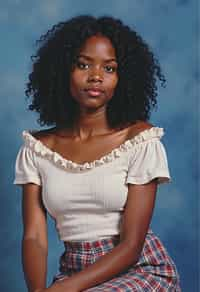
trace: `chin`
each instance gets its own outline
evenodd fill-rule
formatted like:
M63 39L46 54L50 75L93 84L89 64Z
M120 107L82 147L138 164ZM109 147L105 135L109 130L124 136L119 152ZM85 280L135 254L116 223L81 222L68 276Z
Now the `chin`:
M80 108L91 108L95 109L96 108L98 109L99 107L103 107L105 106L105 102L101 102L100 100L95 99L91 99L89 100L85 100L85 102L80 102L79 104Z
M106 104L101 104L97 103L99 104L95 103L97 104L92 103L89 103L85 104L80 104L80 107L81 111L92 111L99 110L101 108L105 108L106 106Z

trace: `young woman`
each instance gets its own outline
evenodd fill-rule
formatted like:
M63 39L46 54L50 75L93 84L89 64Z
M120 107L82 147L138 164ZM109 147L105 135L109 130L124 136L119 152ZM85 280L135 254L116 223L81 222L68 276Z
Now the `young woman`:
M17 156L15 184L23 185L23 213L24 231L22 243L23 249L23 266L28 292L127 291L180 291L179 278L175 265L160 240L149 228L154 206L158 184L168 182L170 178L165 148L160 140L164 133L163 128L157 127L149 123L150 112L157 104L157 81L165 82L158 63L148 46L136 32L125 25L119 20L108 17L79 16L56 25L40 38L37 54L33 58L33 70L29 77L26 93L31 99L30 110L38 111L40 124L53 127L40 131L23 131L24 142ZM60 240L64 243L65 250L60 259L60 272L54 278L51 285L46 289L47 258L48 248L46 217L47 211L55 221Z

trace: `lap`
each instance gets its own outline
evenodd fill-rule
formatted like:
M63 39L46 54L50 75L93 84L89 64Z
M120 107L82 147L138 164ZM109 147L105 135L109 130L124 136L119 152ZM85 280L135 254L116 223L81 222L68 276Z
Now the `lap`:
M136 271L134 272L129 271L121 276L117 276L105 282L88 289L82 291L87 292L96 292L100 291L105 292L166 292L164 291L171 292L181 292L181 291L176 278L164 277L145 272L138 272ZM68 278L70 276L60 276L60 280Z
M149 231L146 237L143 249L139 261L121 273L115 276L111 279L94 287L83 290L86 292L95 292L102 291L109 292L120 291L127 292L132 291L145 292L157 292L172 291L180 292L181 290L179 284L179 276L174 263L168 254L158 237L154 235L152 231ZM61 258L61 266L60 271L61 273L54 277L54 282L70 276L96 261L99 257L113 248L116 244L109 241L98 241L98 244L90 244L90 249L85 249L85 244L73 244L68 246L67 250Z

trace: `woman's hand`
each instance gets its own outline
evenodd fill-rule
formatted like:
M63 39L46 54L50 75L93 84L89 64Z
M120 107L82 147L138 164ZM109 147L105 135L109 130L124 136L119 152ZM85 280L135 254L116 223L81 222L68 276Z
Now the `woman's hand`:
M33 291L34 292L46 292L48 290L46 288L42 288L40 289L40 288Z
M63 280L65 279L57 281L54 283L49 287L43 290L37 292L79 292L79 290L75 287L74 286L70 281L70 280L67 279Z
M79 292L80 290L76 288L73 282L72 284L72 280L71 282L68 277L67 277L60 279L55 282L50 286L47 288L40 288L33 291L34 292Z

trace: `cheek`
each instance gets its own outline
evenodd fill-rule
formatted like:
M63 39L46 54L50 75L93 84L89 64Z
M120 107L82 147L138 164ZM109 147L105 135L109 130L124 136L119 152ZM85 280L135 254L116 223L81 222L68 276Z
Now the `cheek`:
M113 79L109 81L109 87L110 91L114 92L114 91L116 88L118 81L118 77L116 76L112 78Z
M79 73L75 72L74 71L71 75L70 80L70 91L72 95L77 92L78 92L80 87L81 87L81 84L82 78Z
M117 85L119 80L118 76L117 75L114 81L114 87L115 89Z

